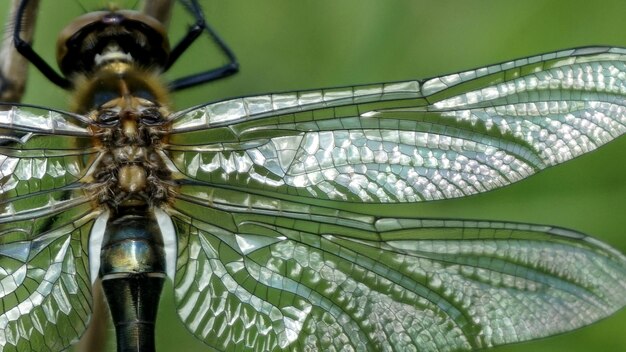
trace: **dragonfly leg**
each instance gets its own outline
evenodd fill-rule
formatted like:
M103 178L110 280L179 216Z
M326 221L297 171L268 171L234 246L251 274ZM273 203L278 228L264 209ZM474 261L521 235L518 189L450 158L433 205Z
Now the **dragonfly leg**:
M228 77L238 72L239 68L238 62L234 53L220 36L209 26L204 17L201 7L196 0L192 0L187 2L183 2L189 12L195 17L196 23L190 28L185 36L175 45L170 54L168 62L163 70L167 71L193 43L202 33L206 33L209 37L217 46L222 53L227 59L227 63L219 67L195 74L176 79L169 83L169 87L172 91L176 91L212 81Z
M27 14L33 3L38 3L38 0L22 0L17 9L14 19L14 24L13 39L16 50L30 62L49 80L56 85L64 89L68 89L72 88L72 82L62 76L49 65L33 48L30 44L28 39L22 37L22 27Z

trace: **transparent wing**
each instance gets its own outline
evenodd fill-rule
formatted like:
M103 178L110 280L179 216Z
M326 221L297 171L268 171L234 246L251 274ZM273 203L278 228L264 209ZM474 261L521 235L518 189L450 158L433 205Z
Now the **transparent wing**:
M91 285L87 252L88 236L96 215L87 199L75 193L67 190L49 194L50 199L73 199L71 206L48 207L27 206L23 207L17 205L23 198L12 201L3 201L0 205L1 212L0 217L0 346L3 351L21 351L62 350L77 340L85 329L91 310ZM32 204L32 197L25 198Z
M7 111L0 111L0 199L6 199L59 189L75 183L86 175L87 170L96 157L97 153L92 141L87 133L87 129L71 116L43 109L20 107L15 107Z
M422 219L380 218L267 198L236 191L200 186L184 186L178 199L170 210L179 240L175 293L179 315L193 334L218 351L246 350L263 351L299 350L448 351L470 350L538 338L577 328L607 316L626 304L626 258L603 243L575 232L553 227L501 222Z
M52 134L68 136L78 136L89 137L88 122L86 118L76 114L23 104L11 106L11 109L0 111L0 129L6 129L30 132L41 134ZM5 102L0 104L7 105Z
M626 87L626 49L597 47L556 52L426 80L270 95L236 99L199 107L173 118L173 132L166 149L181 177L201 183L218 184L245 189L325 199L364 202L407 202L453 198L482 192L515 182L545 168L565 161L592 150L623 134L626 129L625 101Z
M444 351L469 350L542 337L580 327L608 315L626 305L626 258L615 250L580 233L547 226L481 221L379 218L310 205L311 198L373 203L421 201L459 197L501 187L594 149L623 134L626 129L625 103L626 50L614 48L584 48L542 55L428 80L241 98L195 108L172 118L172 134L164 147L182 183L175 200L169 205L179 242L175 293L180 316L194 335L218 350L399 350Z
M90 315L91 299L87 252L88 236L96 215L88 194L80 188L80 182L96 154L84 126L70 115L65 115L43 109L20 107L13 107L10 111L0 112L0 349L4 351L22 351L63 350L78 338L84 330Z

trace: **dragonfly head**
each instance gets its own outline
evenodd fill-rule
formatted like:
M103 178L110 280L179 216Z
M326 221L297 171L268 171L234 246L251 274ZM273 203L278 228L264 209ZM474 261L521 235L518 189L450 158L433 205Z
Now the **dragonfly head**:
M59 36L57 44L57 59L60 69L66 77L72 77L78 74L90 74L101 66L115 61L132 62L141 67L161 69L167 62L170 50L166 30L160 22L150 16L134 11L124 11L104 11L92 12L79 17L67 26Z

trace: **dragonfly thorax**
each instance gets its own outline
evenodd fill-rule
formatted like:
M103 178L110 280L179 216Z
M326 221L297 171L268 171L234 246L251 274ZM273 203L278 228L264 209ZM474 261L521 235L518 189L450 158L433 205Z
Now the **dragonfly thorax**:
M75 105L92 108L87 111L76 110L87 115L93 122L91 128L95 144L101 147L102 151L98 160L94 163L92 177L94 195L98 202L113 210L121 206L157 205L168 201L173 193L174 187L171 181L171 175L164 160L165 156L161 148L169 129L168 119L169 111L162 101L166 100L165 88L151 73L136 67L133 63L115 62L103 66L91 76L85 76L80 80L75 93Z

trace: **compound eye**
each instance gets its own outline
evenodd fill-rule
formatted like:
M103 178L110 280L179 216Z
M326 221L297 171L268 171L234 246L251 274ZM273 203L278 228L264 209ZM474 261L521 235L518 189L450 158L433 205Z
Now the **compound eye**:
M120 93L115 91L107 90L99 90L94 93L92 101L92 106L96 108L98 108L111 101L115 99L120 97Z
M119 124L119 115L117 112L109 110L104 110L100 112L99 111L96 122L99 126L104 127L110 127L115 126Z
M147 90L143 89L138 89L140 90L133 91L133 95L139 98L141 98L153 103L157 100L156 99L153 93Z

